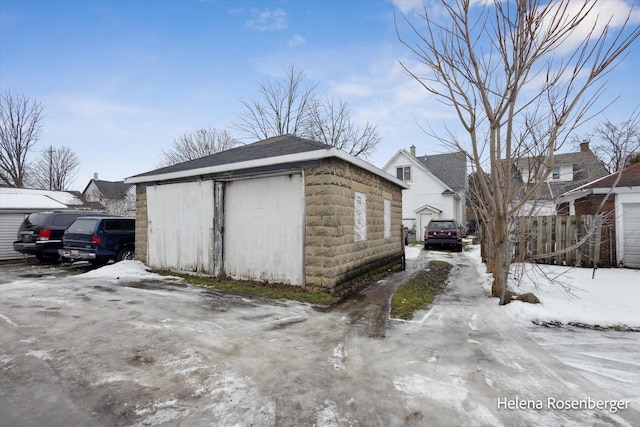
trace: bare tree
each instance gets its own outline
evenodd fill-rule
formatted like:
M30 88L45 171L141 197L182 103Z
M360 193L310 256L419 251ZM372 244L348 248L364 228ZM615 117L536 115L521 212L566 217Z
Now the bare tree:
M106 211L111 214L122 216L135 217L136 198L135 194L131 194L127 193L121 197L115 197L111 198L105 197L99 197L98 201L104 206Z
M350 114L347 103L340 101L336 102L327 98L323 101L319 100L316 94L318 82L307 81L305 70L292 65L285 70L285 78L281 81L265 80L261 83L258 91L261 96L247 100L240 99L245 111L239 115L239 122L235 123L235 127L246 136L260 140L276 136L291 134L318 141L336 147L353 155L365 158L373 152L380 141L376 126L368 122L362 127L357 126Z
M186 132L181 134L174 138L173 144L171 150L167 151L162 150L162 154L160 166L167 166L187 161L196 159L233 148L238 143L227 130L219 130L213 127L209 127L196 130L193 132Z
M239 122L234 125L246 135L260 140L271 137L290 134L295 135L299 134L307 127L309 111L314 101L314 93L319 83L313 82L306 82L306 74L304 70L291 64L285 71L285 79L281 81L265 80L260 84L259 90L260 98L254 98L247 100L241 99L240 101L245 108L244 112L239 115Z
M576 146L582 141L588 140L590 144L591 149L604 165L607 170L611 173L617 172L627 166L632 159L640 154L640 111L636 110L629 119L616 124L607 119L603 122L597 125L593 132L587 136L573 138Z
M303 134L307 138L333 146L357 157L366 157L373 152L381 139L378 134L375 126L367 122L364 127L357 126L353 121L348 110L347 103L340 101L336 104L335 100L326 98L325 102L314 101L310 109L308 125Z
M484 179L477 179L478 211L483 228L482 242L487 267L494 277L491 293L495 296L504 296L508 267L510 235L515 232L516 217L545 182L552 170L555 152L565 143L570 132L585 120L590 109L603 90L602 77L623 58L624 53L640 34L640 27L627 28L628 17L621 29L615 31L610 21L604 23L596 8L597 2L589 0L544 2L537 0L474 2L467 0L441 1L444 15L431 16L425 4L416 23L407 17L408 36L403 37L398 26L398 36L420 62L428 68L428 74L422 75L403 64L404 69L429 92L456 113L468 139L468 148L455 138L436 137L468 152L473 167ZM518 159L530 158L529 171L523 178L524 185L518 184L514 178ZM574 48L569 51L562 52L570 45Z
M65 146L56 148L52 147L43 151L39 159L28 167L25 182L29 187L35 188L61 191L69 189L73 183L77 175L80 162L73 150Z
M14 94L8 89L0 97L0 182L13 187L24 187L25 172L27 168L27 158L34 144L36 144L42 132L44 114L42 105L38 102L23 95Z

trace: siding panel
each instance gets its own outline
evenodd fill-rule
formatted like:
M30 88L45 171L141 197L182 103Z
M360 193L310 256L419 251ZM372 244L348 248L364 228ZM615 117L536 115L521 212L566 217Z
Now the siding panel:
M12 213L0 213L0 260L17 259L21 259L24 255L13 250L13 243L16 239L18 230L25 217L25 213L20 213L16 214Z

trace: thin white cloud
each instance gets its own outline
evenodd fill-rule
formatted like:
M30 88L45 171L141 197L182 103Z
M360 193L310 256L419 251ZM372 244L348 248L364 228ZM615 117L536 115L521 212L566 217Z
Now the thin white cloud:
M416 11L422 8L424 4L424 0L391 0L392 4L403 14L407 14L411 12Z
M250 12L252 14L253 18L245 22L245 28L262 31L276 31L285 29L288 27L287 16L286 12L281 9L274 9L276 10L267 9L261 10L253 8Z
M296 34L288 41L289 45L289 46L294 47L301 45L305 43L306 43L306 39L304 37L297 34Z
M607 0L609 1L598 2L586 7L594 7L575 30L566 38L562 44L556 51L561 54L572 52L575 49L589 37L598 37L604 30L607 25L614 30L622 27L629 17L628 25L637 25L640 21L640 9L627 1L623 0ZM565 16L569 18L579 14L583 3L575 1L568 4ZM548 7L552 10L547 16L548 25L550 25L555 13L553 12L559 7L559 3L553 3Z

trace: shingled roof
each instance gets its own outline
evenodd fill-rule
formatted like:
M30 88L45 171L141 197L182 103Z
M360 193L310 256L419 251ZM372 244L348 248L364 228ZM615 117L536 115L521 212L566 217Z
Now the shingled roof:
M280 156L290 154L294 154L323 149L330 149L331 146L321 143L291 135L285 135L270 138L253 143L231 149L193 160L157 169L144 173L136 175L132 178L179 172L202 168L243 162Z
M125 184L124 181L111 181L97 180L93 179L92 181L96 186L102 195L103 196L109 198L120 198L124 197L131 187L131 184Z
M382 177L404 188L408 186L403 182L370 164L330 145L292 135L284 135L270 138L193 160L157 169L130 177L125 180L126 184L183 179L189 177L201 175L214 175L231 171L254 170L258 168L268 168L273 166L292 163L299 164L331 157L335 157L347 161Z
M592 182L582 187L583 188L610 188L615 184L615 188L628 187L636 187L640 186L640 163L636 163L624 169L619 173L616 172L605 177ZM620 175L619 181L618 179L618 175Z
M587 183L607 175L607 171L601 161L597 158L593 152L589 150L588 145L577 152L557 154L554 155L554 165L573 165L573 179L570 181L548 181L543 185L539 187L535 198L542 200L552 200L562 194ZM528 157L518 158L517 165L518 169L523 168L527 168L533 160Z
M467 185L467 173L466 175L467 159L466 154L462 151L447 153L435 155L428 155L416 157L426 168L451 189L455 191L464 190Z

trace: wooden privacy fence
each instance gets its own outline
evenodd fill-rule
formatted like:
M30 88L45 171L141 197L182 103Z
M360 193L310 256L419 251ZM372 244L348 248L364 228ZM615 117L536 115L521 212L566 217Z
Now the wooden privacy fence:
M542 216L520 217L516 236L517 242L515 249L515 259L522 260L530 260L535 262L562 265L590 267L597 263L600 257L602 215L566 215L564 216Z

